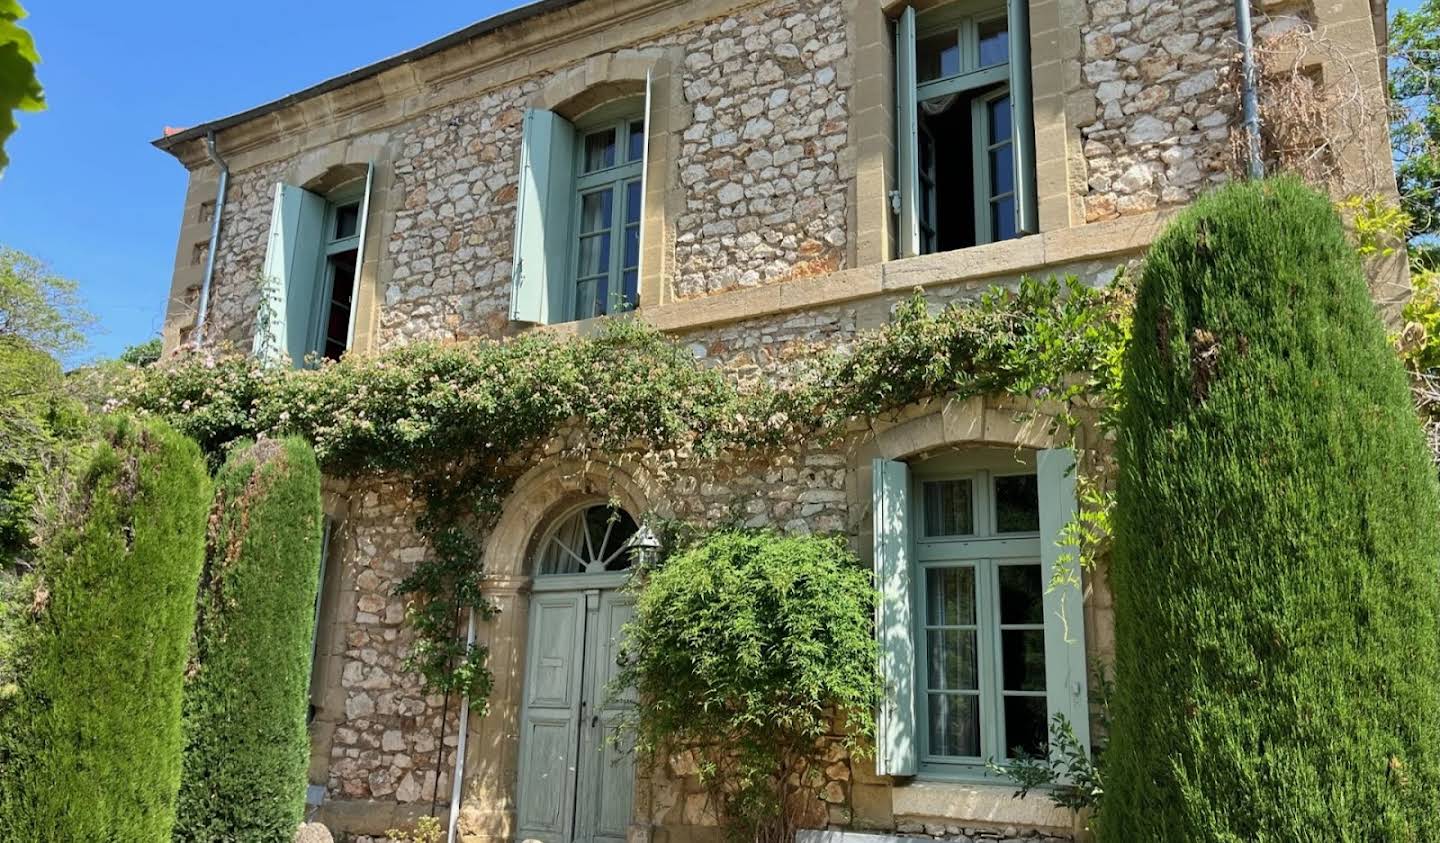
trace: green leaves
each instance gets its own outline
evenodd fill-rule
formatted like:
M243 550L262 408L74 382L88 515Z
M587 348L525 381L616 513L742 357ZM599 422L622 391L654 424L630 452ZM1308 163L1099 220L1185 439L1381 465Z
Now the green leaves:
M1403 208L1413 220L1412 236L1440 232L1440 0L1424 0L1414 11L1398 10L1391 22L1389 52L1390 56L1388 81L1391 104L1391 135Z
M9 163L3 148L4 141L18 128L12 113L17 110L38 111L45 107L43 92L35 73L35 66L40 61L32 37L17 23L27 15L17 0L0 0L0 173Z
M719 531L678 552L636 586L636 613L626 631L630 655L612 692L634 687L640 700L629 721L641 749L662 756L692 752L704 779L711 785L723 820L738 841L793 839L793 831L782 826L794 813L785 802L790 775L822 762L834 740L857 752L874 732L873 703L880 691L876 645L870 630L876 597L869 573L854 557L841 537L783 537L767 532ZM834 710L845 713L848 730L835 729Z
M1088 394L1114 396L1121 348L1128 333L1129 294L1124 282L1100 290L1069 278L1024 281L933 312L921 294L898 303L892 324L857 339L849 349L820 353L752 382L698 362L689 350L636 320L613 320L598 334L576 340L534 333L506 341L481 340L447 345L421 343L304 372L266 368L247 358L202 352L123 372L111 393L116 404L162 416L199 441L217 466L232 442L262 434L298 433L310 441L328 472L343 474L392 471L413 478L427 506L417 525L434 551L398 589L411 599L409 618L418 635L408 666L424 675L429 689L466 691L479 705L490 685L484 649L468 651L455 638L465 610L494 611L473 586L485 564L477 537L489 529L518 472L551 447L582 457L648 450L697 468L727 452L763 449L841 433L856 418L872 418L930 398L1000 393L1044 399L1067 424Z

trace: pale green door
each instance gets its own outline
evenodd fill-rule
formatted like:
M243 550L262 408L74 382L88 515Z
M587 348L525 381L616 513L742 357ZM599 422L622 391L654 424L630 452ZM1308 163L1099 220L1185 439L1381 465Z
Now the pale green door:
M587 646L584 688L585 720L582 724L578 771L577 815L575 840L585 843L625 843L631 817L634 788L633 756L620 731L620 721L629 699L608 700L607 690L614 682L619 663L622 630L633 614L633 601L629 595L611 590L597 594L597 608L588 619L587 643L593 642L593 648Z
M585 652L586 598L582 592L536 593L531 602L521 738L519 823L522 839L556 843L569 843L574 823L575 762L582 703L582 670Z
M532 600L522 729L519 795L520 839L557 843L624 843L631 817L634 787L633 756L620 741L619 721L627 700L607 701L607 692L616 674L621 630L633 613L632 598L616 590L587 589L582 591L537 592Z

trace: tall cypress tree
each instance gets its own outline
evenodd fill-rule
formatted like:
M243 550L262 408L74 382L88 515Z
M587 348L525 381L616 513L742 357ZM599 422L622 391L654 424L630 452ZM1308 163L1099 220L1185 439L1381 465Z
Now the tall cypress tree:
M310 661L321 542L321 477L312 449L301 439L264 440L235 449L217 475L191 665L186 687L184 711L186 742L183 779L175 835L177 841L221 840L236 843L288 843L303 816L309 749L306 725Z
M76 473L49 491L54 499L32 573L0 584L18 668L16 683L0 695L0 840L17 843L105 840L162 843L169 840L174 819L182 753L181 702L184 668L195 612L194 597L203 557L209 477L198 446L163 423L120 418L103 421L100 440L84 447Z
M1440 841L1440 498L1407 383L1368 293L1361 265L1327 199L1290 179L1226 187L1183 213L1152 248L1143 273L1124 386L1114 564L1118 688L1101 833L1109 843L1160 841Z

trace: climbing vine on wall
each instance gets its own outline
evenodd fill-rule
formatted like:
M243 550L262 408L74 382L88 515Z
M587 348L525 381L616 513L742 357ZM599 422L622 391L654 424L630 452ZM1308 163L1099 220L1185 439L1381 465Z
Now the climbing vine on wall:
M845 350L819 350L793 364L783 378L742 384L722 369L701 365L687 349L634 319L615 320L596 336L569 340L537 331L512 340L414 345L300 371L266 368L243 356L198 352L128 374L111 388L112 404L164 417L195 438L217 460L231 443L256 435L294 433L307 437L330 475L381 474L409 478L425 507L416 524L434 551L398 588L410 599L409 620L418 634L408 665L422 673L429 689L465 691L480 708L491 687L484 649L466 649L456 630L465 611L495 612L479 589L484 566L482 543L515 479L542 454L584 457L642 449L676 464L714 459L729 449L756 450L843 433L854 426L924 400L1003 394L1043 400L1059 425L1071 427L1113 400L1130 308L1130 289L1123 277L1102 289L1072 279L1028 280L935 310L918 294L899 303L888 326L858 338Z

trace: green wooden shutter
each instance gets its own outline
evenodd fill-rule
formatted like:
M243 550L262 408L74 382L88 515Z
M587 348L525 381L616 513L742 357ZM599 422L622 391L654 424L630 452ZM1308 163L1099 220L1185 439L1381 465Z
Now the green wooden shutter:
M304 363L312 316L313 303L319 278L326 203L321 197L296 186L279 183L276 187L266 254L262 270L262 300L257 318L253 352L266 364L300 366Z
M1021 234L1034 234L1039 232L1036 174L1036 154L1029 23L1029 0L1008 0L1008 28L1010 63L1010 87L1013 122L1013 149L1015 161L1015 180L1017 219L1017 231Z
M375 168L372 163L367 165L364 189L359 209L358 242L356 257L346 344L347 349L353 348L361 283L364 265L368 219Z
M908 494L909 472L906 463L876 459L873 464L874 567L879 596L876 625L884 690L877 717L876 768L881 775L910 776L917 772L915 725L914 672L915 661L912 620Z
M576 132L568 121L551 111L532 109L525 113L518 192L512 275L511 320L543 324L565 320L566 293L570 277L568 264L571 210L573 203Z
M649 177L648 172L651 160L650 133L654 124L652 111L653 99L653 83L654 69L647 69L643 118L645 122L641 171L641 196L639 258L636 270L637 278L636 300L635 305L639 306L640 291L643 289L646 269L645 256L645 205L648 193Z
M1057 563L1069 566L1075 575L1075 583L1049 586L1044 597L1048 709L1051 720L1058 714L1066 715L1083 747L1089 747L1089 706L1082 591L1079 586L1078 548L1062 542L1063 531L1077 513L1075 457L1071 449L1052 449L1037 452L1037 470L1040 504L1041 550L1044 580L1051 584Z
M912 257L920 254L920 214L919 153L918 74L916 54L916 14L914 9L906 7L899 20L897 30L896 112L897 116L896 141L900 257Z

